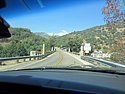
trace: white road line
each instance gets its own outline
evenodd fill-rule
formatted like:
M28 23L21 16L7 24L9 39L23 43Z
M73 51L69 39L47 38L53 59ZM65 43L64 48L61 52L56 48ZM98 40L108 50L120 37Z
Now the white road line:
M71 56L81 62L82 64L87 65L94 65L86 61L82 60L74 55L71 54L67 52L63 52Z

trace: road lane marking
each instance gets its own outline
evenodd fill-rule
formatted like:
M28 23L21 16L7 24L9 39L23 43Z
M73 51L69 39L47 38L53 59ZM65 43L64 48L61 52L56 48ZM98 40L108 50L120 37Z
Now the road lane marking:
M61 64L64 58L64 56L62 52L60 50L59 54L60 54L58 61L57 59L56 67L60 64Z
M79 58L74 55L71 54L67 52L63 52L70 56L81 62L83 65L94 65L90 63Z

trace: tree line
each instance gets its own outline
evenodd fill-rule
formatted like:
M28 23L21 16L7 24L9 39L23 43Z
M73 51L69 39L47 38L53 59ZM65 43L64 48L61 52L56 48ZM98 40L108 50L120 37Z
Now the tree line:
M10 57L21 56L25 56L29 55L30 51L42 51L42 47L43 43L47 46L45 46L46 48L46 52L50 51L52 46L54 46L54 42L53 39L55 38L51 37L48 39L42 37L31 32L29 29L25 28L12 28L12 27L8 30L10 30L12 37L8 39L1 39L0 42L0 55L1 59L3 57Z

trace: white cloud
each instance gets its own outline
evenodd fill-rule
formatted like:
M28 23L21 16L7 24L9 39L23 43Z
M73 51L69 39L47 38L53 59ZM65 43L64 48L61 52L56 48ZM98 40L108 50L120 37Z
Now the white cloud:
M46 33L51 36L56 34L53 33Z
M46 33L49 34L50 36L54 35L61 36L68 34L69 33L71 33L65 30L61 30L61 32L55 33Z

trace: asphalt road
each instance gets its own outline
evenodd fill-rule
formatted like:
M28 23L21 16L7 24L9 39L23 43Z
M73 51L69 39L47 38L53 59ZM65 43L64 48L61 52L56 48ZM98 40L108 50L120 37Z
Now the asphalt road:
M83 66L83 63L76 58L73 57L65 52L64 52L60 50L59 50L53 54L45 59L41 61L28 66L22 68L31 68L46 67L63 67L78 66Z
M25 62L16 64L11 66L5 66L5 69L4 66L1 70L5 71L8 70L14 70L23 69L32 68L36 68L51 67L55 67L53 68L57 67L55 68L60 67L65 67L69 68L67 67L80 66L91 65L91 64L87 62L82 60L79 58L75 56L72 55L74 54L70 54L61 50L58 49L56 52L41 60L32 62L28 63L30 62Z

